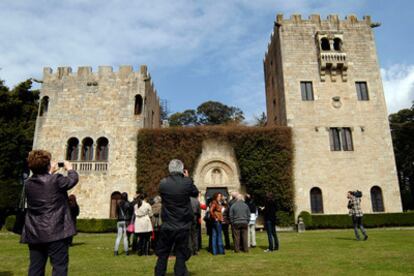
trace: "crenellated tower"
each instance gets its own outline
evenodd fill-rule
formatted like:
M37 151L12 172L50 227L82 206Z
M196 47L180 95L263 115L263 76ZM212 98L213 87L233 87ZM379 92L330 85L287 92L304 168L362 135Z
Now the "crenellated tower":
M116 73L111 66L100 66L97 72L93 72L91 67L79 67L76 73L69 67L58 67L55 73L49 68L44 68L40 105L36 125L34 141L34 148L46 149L51 152L55 160L70 160L81 176L80 182L72 192L77 196L81 211L81 217L106 218L115 216L115 205L120 196L120 192L126 192L132 197L136 191L136 168L137 134L140 128L160 128L160 110L159 99L146 66L142 65L139 71L134 71L132 66L120 66Z
M270 41L264 60L264 68L268 125L284 125L292 127L295 150L294 169L296 212L309 211L315 213L346 213L346 193L350 190L361 189L364 195L363 208L364 212L394 212L401 211L401 203L383 88L372 29L381 25L371 21L371 16L365 16L362 20L351 14L342 20L336 15L331 15L322 20L319 15L311 15L307 20L298 15L294 15L286 19L281 15L277 15Z

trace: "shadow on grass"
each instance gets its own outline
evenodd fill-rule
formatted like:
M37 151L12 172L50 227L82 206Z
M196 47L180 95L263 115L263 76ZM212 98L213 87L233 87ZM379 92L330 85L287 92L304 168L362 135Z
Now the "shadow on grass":
M85 244L85 242L75 242L77 243L72 243L71 247L80 246ZM1 276L1 273L0 275Z
M13 272L9 271L0 271L0 276L13 276L14 275Z
M345 240L354 241L358 241L354 238L350 238L342 237L335 237L335 239L340 240Z

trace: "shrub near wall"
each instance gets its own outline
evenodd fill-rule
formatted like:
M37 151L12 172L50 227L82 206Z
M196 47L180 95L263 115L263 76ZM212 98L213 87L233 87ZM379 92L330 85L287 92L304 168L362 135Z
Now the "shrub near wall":
M182 160L190 173L194 171L196 162L202 151L202 142L207 139L223 140L231 144L234 149L240 171L241 183L246 186L247 191L255 196L258 204L262 202L266 192L273 192L279 205L279 210L292 213L293 208L292 152L291 131L288 127L265 127L220 126L210 127L179 127L160 129L148 129L140 130L138 136L137 169L137 189L142 190L154 196L157 192L160 180L168 175L168 164L170 160L176 158Z
M414 212L406 212L402 213L390 213L368 214L363 215L363 225L368 228L377 227L389 227L410 226L414 226ZM350 216L345 214L337 215L312 215L306 212L301 212L300 216L304 218L304 222L307 229L320 229L351 228L353 227L352 220ZM311 217L308 217L307 213Z

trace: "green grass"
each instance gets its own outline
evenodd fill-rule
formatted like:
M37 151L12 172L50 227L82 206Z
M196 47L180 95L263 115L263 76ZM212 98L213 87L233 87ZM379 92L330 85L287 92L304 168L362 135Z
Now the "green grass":
M336 230L310 231L301 234L295 233L278 233L281 245L279 252L264 253L267 242L265 233L258 233L258 247L251 249L249 253L242 253L236 254L228 250L224 256L212 256L203 249L199 256L192 257L187 263L191 275L203 276L208 275L355 275L414 275L414 229L368 229L369 240L365 242L354 241L353 230ZM156 256L141 257L134 255L126 256L121 252L121 256L113 257L113 246L116 234L80 234L74 239L75 245L70 250L70 264L69 269L70 275L152 275L156 260ZM0 275L27 275L28 259L28 252L27 245L18 244L19 237L9 232L0 231ZM169 261L168 272L172 275L174 261ZM49 264L47 275L51 275Z

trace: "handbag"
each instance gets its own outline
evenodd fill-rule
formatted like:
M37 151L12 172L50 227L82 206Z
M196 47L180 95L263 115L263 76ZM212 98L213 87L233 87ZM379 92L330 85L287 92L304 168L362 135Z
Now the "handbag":
M133 215L133 217L131 219L130 223L127 228L127 232L132 233L136 232L135 231L135 215Z
M26 204L25 185L23 185L23 186L18 207L16 213L16 219L12 229L12 232L17 233L15 234L21 235L23 230L24 224L25 224L26 210L25 206Z

